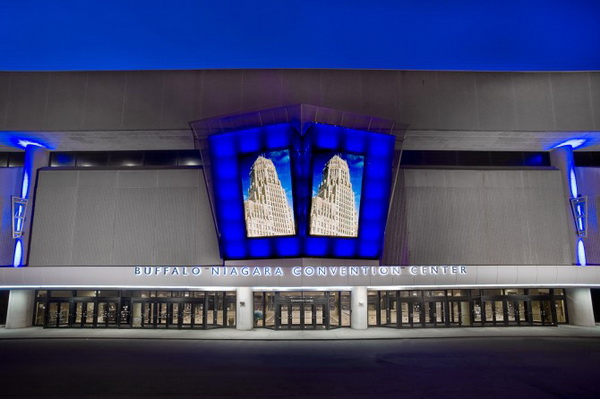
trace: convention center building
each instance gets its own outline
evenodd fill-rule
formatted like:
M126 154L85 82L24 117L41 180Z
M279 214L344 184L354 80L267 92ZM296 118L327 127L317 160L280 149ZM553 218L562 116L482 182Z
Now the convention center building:
M600 284L600 156L600 72L446 72L272 69L268 70L219 70L79 72L0 72L0 323L9 329L36 326L47 328L286 329L450 328L454 327L594 325L594 299Z

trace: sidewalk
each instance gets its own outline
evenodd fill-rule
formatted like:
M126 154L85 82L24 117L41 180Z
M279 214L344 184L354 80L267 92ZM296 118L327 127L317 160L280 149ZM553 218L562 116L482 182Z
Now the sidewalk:
M262 329L257 329L246 331L224 328L207 330L127 329L44 329L40 327L34 327L19 329L10 329L0 328L0 340L47 339L133 339L202 340L256 340L269 341L302 340L380 340L403 339L483 338L492 337L498 338L525 337L563 337L600 338L600 324L593 327L582 327L567 325L556 327L500 327L446 328L418 328L412 329L372 328L365 330L355 330L348 328L330 330L308 331L293 331Z

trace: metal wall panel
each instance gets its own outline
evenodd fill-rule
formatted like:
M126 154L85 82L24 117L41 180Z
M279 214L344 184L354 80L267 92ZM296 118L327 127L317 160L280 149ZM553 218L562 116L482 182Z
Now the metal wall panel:
M557 73L517 73L388 71L276 70L212 70L207 71L168 71L86 72L85 76L80 72L29 73L23 72L0 75L0 111L7 107L5 128L16 130L126 130L187 129L190 121L220 115L302 102L391 118L411 125L413 129L449 130L456 129L497 131L597 130L598 72Z
M560 172L553 171L414 170L401 170L405 183L402 191L398 188L392 210L393 215L405 214L403 228L397 216L391 219L387 229L406 229L408 237L395 237L396 243L404 238L407 242L405 249L392 245L394 252L386 248L385 262L401 260L405 263L420 264L571 264L568 231ZM405 210L398 209L402 202L397 196L404 196ZM408 260L401 254L408 249Z
M40 173L32 239L30 265L133 265L220 264L218 244L202 171L197 169L177 170L98 171L71 171L45 170Z

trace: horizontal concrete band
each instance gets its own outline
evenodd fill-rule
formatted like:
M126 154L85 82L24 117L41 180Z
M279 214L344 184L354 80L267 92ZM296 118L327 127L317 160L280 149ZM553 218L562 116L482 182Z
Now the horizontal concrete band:
M589 266L535 265L496 265L474 266L451 265L397 266L310 266L285 267L271 266L212 266L55 266L11 268L0 268L0 289L114 288L119 289L233 289L237 287L250 287L267 290L299 288L314 289L343 289L355 286L366 286L372 289L411 289L502 287L600 287L600 267Z

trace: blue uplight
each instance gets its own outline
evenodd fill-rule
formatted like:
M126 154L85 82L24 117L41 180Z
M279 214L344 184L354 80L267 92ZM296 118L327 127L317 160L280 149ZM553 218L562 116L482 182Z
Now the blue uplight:
M578 190L577 181L574 169L571 169L569 174L569 178L570 188L572 198L577 198L578 196Z
M586 254L584 243L582 238L579 238L577 242L577 264L582 265L580 266L585 266L587 265Z
M13 267L18 267L22 266L22 258L23 252L22 241L21 239L17 239L15 245L13 259Z
M574 149L575 149L582 146L582 145L586 143L587 139L570 139L568 140L558 144L551 148L557 148L566 146L570 146Z

